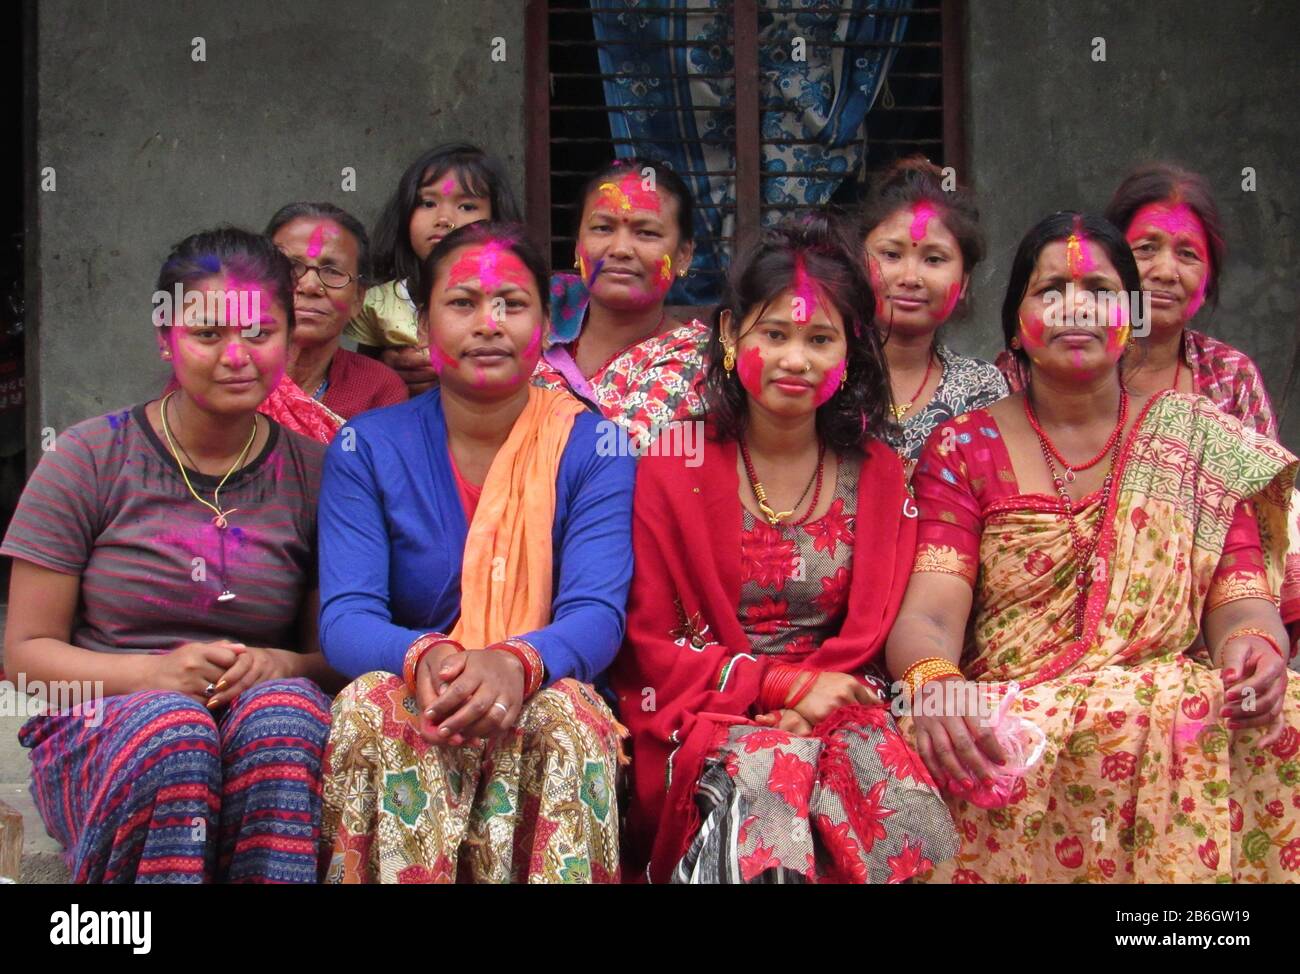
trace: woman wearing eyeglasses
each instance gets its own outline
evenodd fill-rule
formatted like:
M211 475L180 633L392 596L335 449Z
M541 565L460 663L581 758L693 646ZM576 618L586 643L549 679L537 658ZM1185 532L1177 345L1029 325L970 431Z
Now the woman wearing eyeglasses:
M265 232L293 265L295 329L285 378L264 404L261 410L292 430L328 443L343 422L364 411L406 401L407 388L397 373L383 363L340 347L341 332L363 304L369 265L369 241L363 225L349 213L331 204L298 202L283 206L271 219Z

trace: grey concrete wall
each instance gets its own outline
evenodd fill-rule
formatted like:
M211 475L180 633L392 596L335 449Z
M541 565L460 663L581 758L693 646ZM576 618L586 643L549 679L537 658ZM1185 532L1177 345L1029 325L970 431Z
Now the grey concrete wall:
M281 204L298 199L329 200L354 212L369 226L405 166L425 147L454 137L476 141L502 156L523 194L523 0L315 1L309 2L162 0L41 0L38 10L37 166L56 169L56 191L35 194L38 280L28 282L34 327L28 367L40 380L29 405L29 432L66 425L157 394L165 374L158 363L150 321L152 283L170 245L188 234L226 221L258 230ZM341 191L344 166L356 169L356 192ZM505 63L492 61L492 37L505 38ZM195 36L206 41L206 62L191 60Z
M967 129L972 180L980 196L991 256L974 277L977 316L950 336L955 346L988 356L1002 346L997 321L1013 250L1026 229L1054 209L1084 208L1101 211L1125 170L1139 159L1170 158L1205 173L1213 184L1223 216L1229 252L1219 308L1202 310L1194 325L1243 349L1259 364L1276 408L1284 409L1282 441L1300 453L1300 289L1296 276L1300 192L1296 149L1300 123L1300 62L1293 47L1300 28L1300 5L1226 0L1072 2L1068 0L967 0ZM1255 168L1258 190L1243 193L1241 171ZM1106 39L1106 62L1091 60L1094 37Z

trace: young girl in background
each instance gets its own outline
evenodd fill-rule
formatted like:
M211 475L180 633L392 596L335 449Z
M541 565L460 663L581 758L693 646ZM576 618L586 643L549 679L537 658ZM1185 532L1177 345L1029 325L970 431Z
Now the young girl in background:
M521 216L501 162L469 143L444 143L425 152L408 166L378 220L374 235L376 279L385 282L368 290L360 313L353 319L344 333L358 342L359 351L380 358L403 378L411 395L418 395L437 382L437 374L430 362L427 337L421 333L411 292L422 262L440 240L457 227L484 220L517 222Z

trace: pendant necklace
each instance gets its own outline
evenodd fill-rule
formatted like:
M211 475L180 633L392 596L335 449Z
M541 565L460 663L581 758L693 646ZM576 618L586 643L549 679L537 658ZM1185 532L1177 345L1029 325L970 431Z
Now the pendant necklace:
M174 392L166 395L162 400L160 410L162 428L170 450L187 489L194 498L214 513L212 523L217 528L220 545L220 566L222 590L216 598L217 602L225 603L233 600L237 597L227 586L225 535L229 516L237 512L235 508L222 510L219 499L220 491L229 479L244 463L256 438L257 424L255 415L251 434L243 449L216 487L211 502L200 496L193 486L177 451L177 446L170 430L167 415L168 403Z

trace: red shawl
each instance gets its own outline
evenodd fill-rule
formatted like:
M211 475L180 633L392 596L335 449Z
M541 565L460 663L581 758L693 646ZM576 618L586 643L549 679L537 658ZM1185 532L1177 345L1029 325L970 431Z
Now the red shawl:
M610 674L621 705L621 719L632 732L632 792L624 844L624 875L630 879L648 874L652 882L666 882L700 824L693 795L708 752L728 724L748 721L756 709L763 673L773 660L826 671L857 672L881 650L900 606L913 563L917 521L903 514L907 495L900 459L883 443L873 440L867 445L859 484L852 575L847 613L841 632L805 656L744 656L751 648L738 615L741 585L740 538L742 524L736 443L705 439L703 464L691 468L682 457L643 456L639 461L633 516L633 543L636 567L629 596L626 642ZM719 689L720 670L734 657L723 688ZM703 634L694 649L689 632Z

